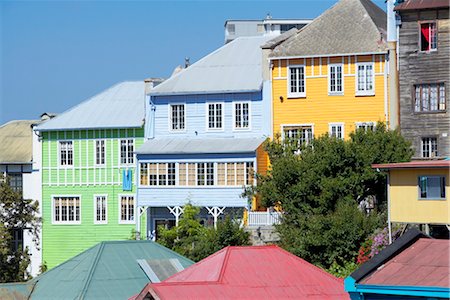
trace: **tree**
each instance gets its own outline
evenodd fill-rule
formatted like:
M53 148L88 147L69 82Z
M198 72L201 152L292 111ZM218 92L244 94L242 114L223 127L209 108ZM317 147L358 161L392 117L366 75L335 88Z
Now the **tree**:
M0 183L0 282L14 282L23 281L31 277L26 270L30 262L28 250L17 247L19 249L14 249L13 237L15 231L22 231L25 229L29 229L34 237L34 242L38 243L37 239L39 230L40 219L36 215L38 212L38 203L31 200L22 199L21 194L13 190L9 185L9 179L7 178Z
M396 131L390 131L380 122L373 131L358 130L345 141L324 135L314 140L308 145L298 146L298 141L292 140L282 142L279 138L273 141L266 141L265 147L271 162L271 169L266 176L259 175L259 181L255 191L260 195L263 205L268 206L280 205L285 213L281 223L277 228L280 234L282 246L297 255L317 265L327 269L334 265L345 266L356 257L360 244L378 227L385 221L385 175L371 168L372 163L381 163L409 161L412 155L410 144ZM377 207L369 216L358 208L359 201L373 194L378 201Z
M163 245L194 261L198 261L214 253L227 246L249 245L249 234L242 229L237 221L228 216L226 216L224 221L219 221L215 230L213 227L206 227L202 225L198 216L200 212L200 208L187 204L177 226L167 229L162 226L159 229L159 233L158 242Z

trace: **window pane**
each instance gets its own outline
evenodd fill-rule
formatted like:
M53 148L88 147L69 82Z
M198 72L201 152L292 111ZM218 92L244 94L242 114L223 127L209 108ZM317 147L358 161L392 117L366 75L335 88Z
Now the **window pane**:
M175 167L175 163L168 163L168 185L172 186L175 185L176 179Z
M205 185L205 164L203 163L197 163L197 185L201 186Z
M224 163L218 163L217 166L217 184L220 185L224 185L226 184L225 171L226 164Z
M236 185L235 180L235 163L227 163L227 184L228 186L232 186Z
M187 168L186 163L179 163L179 185L181 186L185 186L186 184L186 166Z
M246 174L245 163L241 162L237 163L236 164L236 173L237 185L245 185L246 181L245 174Z
M195 186L196 184L196 164L194 163L189 163L188 166L188 185L191 186Z
M148 164L146 163L141 163L140 166L140 184L143 185L148 185Z

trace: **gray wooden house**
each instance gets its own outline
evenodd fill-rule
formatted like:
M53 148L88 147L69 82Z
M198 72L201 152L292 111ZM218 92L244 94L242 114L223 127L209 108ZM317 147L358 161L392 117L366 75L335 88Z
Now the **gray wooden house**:
M445 0L422 1L418 0L407 0L394 7L398 15L399 29L399 42L398 46L399 58L400 123L401 133L408 139L412 141L416 158L450 157L450 121L448 88L449 84L450 40L449 1Z

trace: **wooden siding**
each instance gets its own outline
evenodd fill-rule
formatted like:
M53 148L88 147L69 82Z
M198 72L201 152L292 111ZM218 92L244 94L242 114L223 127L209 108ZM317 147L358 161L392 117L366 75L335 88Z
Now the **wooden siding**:
M385 76L386 58L384 54L375 55L315 58L274 60L272 71L273 134L280 134L282 125L304 124L313 125L313 132L316 137L329 132L329 123L344 123L344 135L346 139L350 132L354 130L357 122L375 122L379 121L386 122L388 118L388 113L385 108L390 104L385 102L387 98L385 88L386 77ZM355 76L356 68L355 62L373 62L375 75L375 96L356 96ZM306 77L305 84L306 97L296 98L289 98L287 94L287 65L305 64ZM344 78L343 95L328 95L328 64L343 63L343 72Z
M401 12L402 24L400 28L399 45L399 62L400 68L399 72L400 104L400 126L402 134L408 139L412 141L415 152L415 156L421 157L421 137L436 137L438 142L438 156L450 156L450 118L449 109L450 45L450 32L449 11L443 10L429 10L425 11ZM444 82L446 90L446 105L447 111L434 113L414 113L413 100L414 102L414 84L423 83L435 83L437 82ZM419 21L433 21L437 19L438 41L437 51L425 52L419 51Z
M134 224L119 224L119 195L133 195L137 192L134 183L132 191L122 191L122 169L131 169L134 177L135 171L135 164L127 166L119 166L119 138L135 138L135 149L143 143L143 128L136 129L102 130L47 132L43 132L42 151L42 215L43 219L42 236L42 250L43 260L50 269L57 265L102 241L111 240L124 240L130 238ZM79 196L81 203L81 214L80 224L52 224L52 200L53 196ZM59 140L73 140L73 167L67 168L58 166L58 144ZM94 224L94 195L107 195L107 224ZM106 142L105 155L105 165L100 167L95 165L95 138L104 138ZM144 218L141 224L145 224Z
M155 137L159 138L172 137L218 137L222 136L247 137L270 135L264 128L264 123L269 116L265 117L266 111L263 105L262 92L255 93L238 93L218 94L196 95L164 96L156 96L152 99L155 106ZM233 130L233 103L239 101L251 101L250 115L250 130ZM186 130L181 132L169 132L169 104L186 104L185 110L186 118ZM224 126L223 130L207 130L207 118L208 114L207 107L207 103L224 103ZM266 102L271 102L267 98Z
M450 193L448 169L443 169L439 170L433 169L421 169L417 170L390 170L390 201L391 222L427 224L450 224L450 212L449 197ZM446 176L446 199L442 200L418 200L419 196L418 177L426 175L441 175Z

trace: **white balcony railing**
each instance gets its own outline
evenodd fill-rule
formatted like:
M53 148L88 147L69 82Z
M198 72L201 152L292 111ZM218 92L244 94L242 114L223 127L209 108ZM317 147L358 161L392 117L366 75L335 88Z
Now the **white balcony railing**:
M263 212L257 212L249 211L248 214L248 226L256 226L271 225L280 224L281 218L281 212L271 211L268 208L267 211Z

